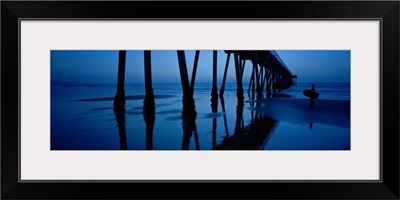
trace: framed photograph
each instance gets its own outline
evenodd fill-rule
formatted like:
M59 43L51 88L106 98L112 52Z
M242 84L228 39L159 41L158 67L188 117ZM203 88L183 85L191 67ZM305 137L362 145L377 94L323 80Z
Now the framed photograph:
M195 198L338 199L399 199L399 1L285 1L157 2L127 1L116 2L98 1L83 2L75 1L1 1L2 19L2 70L1 199L158 198ZM229 191L221 191L220 186L230 187ZM148 193L152 189L166 191ZM256 186L267 188L261 191Z

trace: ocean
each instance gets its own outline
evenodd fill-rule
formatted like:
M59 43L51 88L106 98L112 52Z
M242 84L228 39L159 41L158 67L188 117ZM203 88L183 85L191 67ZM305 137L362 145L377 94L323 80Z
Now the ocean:
M236 94L236 83L227 83L225 88L224 99L219 99L216 111L212 109L211 100L212 83L195 83L194 97L197 115L188 132L187 124L182 117L182 87L180 83L153 83L153 89L155 96L156 110L153 123L147 124L142 111L144 92L144 84L138 83L125 83L125 91L127 98L125 108L126 112L122 115L116 115L113 110L113 100L117 89L115 83L85 83L51 82L51 114L50 150L350 150L350 124L336 123L336 118L329 118L333 123L324 123L328 121L314 120L318 122L288 121L276 119L268 115L268 111L259 112L263 105L255 102L251 95L247 93L248 84L244 83L245 101L244 106L238 106ZM316 102L316 109L318 109L318 100L350 101L350 83L322 83L315 83L315 90L321 94ZM311 83L298 83L288 89L282 91L286 99L308 99L302 93L304 89L311 89ZM349 119L351 110L346 110ZM220 90L221 84L217 84Z
M350 100L350 83L348 82L316 82L315 85L315 90L320 93L319 99L341 100ZM311 89L311 82L300 82L286 90L283 91L283 93L292 95L296 98L307 98L307 97L303 95L304 88L305 89Z

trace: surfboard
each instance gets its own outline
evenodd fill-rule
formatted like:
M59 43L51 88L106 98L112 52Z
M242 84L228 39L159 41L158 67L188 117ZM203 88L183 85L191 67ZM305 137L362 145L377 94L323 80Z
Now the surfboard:
M314 92L310 90L307 89L303 91L303 94L308 97L316 99L318 99L319 95L319 93L318 92Z

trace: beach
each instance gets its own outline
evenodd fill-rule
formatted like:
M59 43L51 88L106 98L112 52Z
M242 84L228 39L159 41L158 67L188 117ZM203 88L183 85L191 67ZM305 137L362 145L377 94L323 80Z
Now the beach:
M255 108L263 115L276 119L279 123L265 149L288 150L292 149L301 150L350 150L350 100L324 100L326 99L315 100L315 107L309 107L309 99L281 98L272 98L259 101L262 104Z
M144 84L131 84L126 86L126 112L117 114L113 110L113 101L116 90L115 85L109 84L80 85L54 84L51 89L51 150L350 150L350 98L349 87L339 91L336 86L334 91L323 90L321 84L317 88L324 91L319 100L315 100L315 108L309 108L309 99L302 97L300 92L303 86L282 91L281 97L254 99L245 92L245 100L243 105L238 105L235 84L228 84L223 99L219 99L217 105L211 104L211 83L196 84L194 95L197 116L191 121L184 120L182 116L182 96L180 84L175 83L161 84L153 84L156 110L154 117L150 120L143 115ZM211 108L216 106L217 110Z

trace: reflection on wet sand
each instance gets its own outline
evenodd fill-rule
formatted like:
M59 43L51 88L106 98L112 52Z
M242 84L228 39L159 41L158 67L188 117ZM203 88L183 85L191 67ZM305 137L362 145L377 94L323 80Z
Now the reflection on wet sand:
M194 133L195 142L196 146L196 150L199 150L200 147L198 139L196 124L196 121L197 113L195 109L194 101L183 101L182 124L183 133L182 146L181 150L189 150L190 141L193 134Z
M252 116L250 124L244 126L243 115L243 110L244 104L239 102L236 108L236 122L234 134L230 136L225 137L219 145L213 146L213 150L256 150L263 149L272 131L276 125L277 121L271 118L263 117L260 113L252 111ZM255 103L253 102L251 105Z
M144 119L146 126L146 150L153 150L153 132L155 121L155 114L151 112L143 112Z
M223 112L224 124L226 137L230 136L229 135L229 132L227 120L225 106L225 101L223 97L224 96L220 96L222 110Z
M213 118L212 127L212 147L215 148L217 144L216 140L217 130L217 118L215 117ZM212 111L213 113L217 113L218 111L218 98L217 96L215 100L215 96L213 96L213 98L211 100L212 104L211 102Z
M196 149L199 150L200 146L198 140L197 130L196 125L196 120L195 122L196 116L194 115L187 115L182 118L183 140L182 138L182 150L189 150L189 146L191 138L194 132L195 141L196 145Z
M114 113L116 117L116 119L118 126L119 132L120 144L120 148L121 150L125 150L129 149L127 147L126 127L126 124L125 111L115 111Z
M234 133L230 134L228 129L227 114L225 108L225 103L224 98L220 98L223 115L225 134L224 139L218 145L217 140L217 117L212 117L212 139L211 137L212 150L254 150L263 149L270 134L277 122L275 119L264 117L257 111L253 110L251 112L251 122L246 126L244 122L243 117L244 102L238 102L236 109L236 121L234 131ZM182 117L182 127L183 133L181 150L190 150L190 142L193 135L194 138L195 149L200 150L199 136L197 130L196 122L197 114L195 109L195 105L184 105L184 107L194 109L189 111L184 111ZM145 137L146 150L153 150L153 132L156 119L154 109L155 108L150 109L143 109L143 118L146 126ZM120 143L121 150L128 150L126 127L126 113L123 111L118 112L114 112L118 126ZM211 101L211 109L213 113L218 113L218 101ZM249 106L253 107L260 106L258 101L252 101ZM312 124L310 124L310 128L312 128Z

